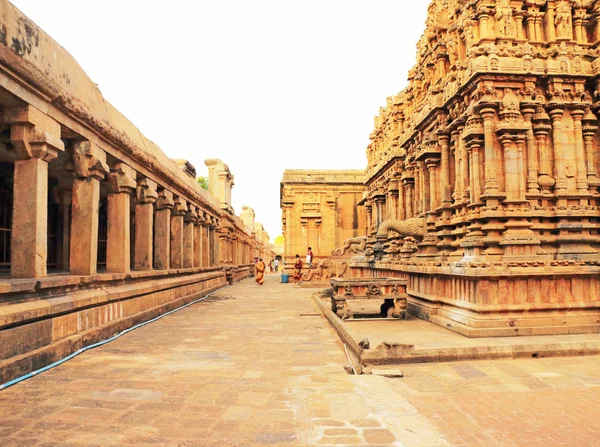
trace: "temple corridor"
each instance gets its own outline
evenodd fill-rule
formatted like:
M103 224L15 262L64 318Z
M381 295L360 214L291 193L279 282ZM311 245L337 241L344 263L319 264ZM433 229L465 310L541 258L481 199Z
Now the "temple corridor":
M597 368L598 357L583 357L403 365L404 378L348 374L345 367L349 365L340 341L309 299L315 289L280 283L278 274L268 274L264 287L259 287L251 278L219 290L207 299L131 332L106 345L90 350L47 372L0 392L0 438L3 446L105 446L144 445L221 447L339 445L386 446L499 445L597 445L600 441L600 373Z

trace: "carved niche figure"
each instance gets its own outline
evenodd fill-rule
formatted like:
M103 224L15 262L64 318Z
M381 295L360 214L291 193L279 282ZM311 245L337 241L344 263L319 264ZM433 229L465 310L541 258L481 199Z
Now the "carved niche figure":
M366 250L367 236L362 236L346 239L341 247L335 249L331 252L333 256L342 256L348 251L355 253L362 253Z
M513 20L513 11L510 5L509 0L500 0L497 5L495 14L497 33L499 36L510 37L514 37L516 29Z
M556 27L556 34L558 39L572 39L571 10L571 8L568 2L564 1L559 3L556 10L556 14L555 18L554 23Z

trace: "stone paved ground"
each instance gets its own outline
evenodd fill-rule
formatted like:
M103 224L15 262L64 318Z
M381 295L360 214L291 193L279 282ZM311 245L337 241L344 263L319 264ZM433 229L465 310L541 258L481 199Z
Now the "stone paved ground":
M404 378L391 379L378 376L357 376L346 374L347 359L343 348L323 317L318 315L309 297L315 291L278 283L277 275L269 275L263 287L248 280L217 292L211 298L130 333L109 344L87 352L54 369L0 392L0 446L199 446L203 447L286 446L344 446L547 445L600 446L600 358L594 357L403 365Z

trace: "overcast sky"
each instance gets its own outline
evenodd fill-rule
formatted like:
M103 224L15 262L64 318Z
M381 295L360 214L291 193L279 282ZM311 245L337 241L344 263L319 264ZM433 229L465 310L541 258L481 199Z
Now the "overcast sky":
M243 204L254 208L257 221L264 225L272 240L281 233L281 211L279 207L279 184L285 169L365 169L367 147L374 117L388 97L405 88L408 71L415 63L416 43L423 31L429 0L172 0L168 2L149 0L12 0L14 4L75 57L106 98L171 158L185 158L195 166L199 175L207 175L204 159L219 158L228 164L234 177L232 204L238 216Z

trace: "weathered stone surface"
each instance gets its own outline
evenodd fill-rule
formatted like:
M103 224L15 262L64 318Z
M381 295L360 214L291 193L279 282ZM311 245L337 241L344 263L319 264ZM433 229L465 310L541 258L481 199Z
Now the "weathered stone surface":
M285 260L288 266L293 266L295 254L299 254L304 261L309 245L314 253L314 263L315 267L320 259L331 257L332 250L343 245L345 240L364 234L366 227L365 209L355 206L362 200L364 187L364 172L357 170L338 171L332 170L298 170L288 169L284 173L281 183L282 192L280 201L285 241Z

